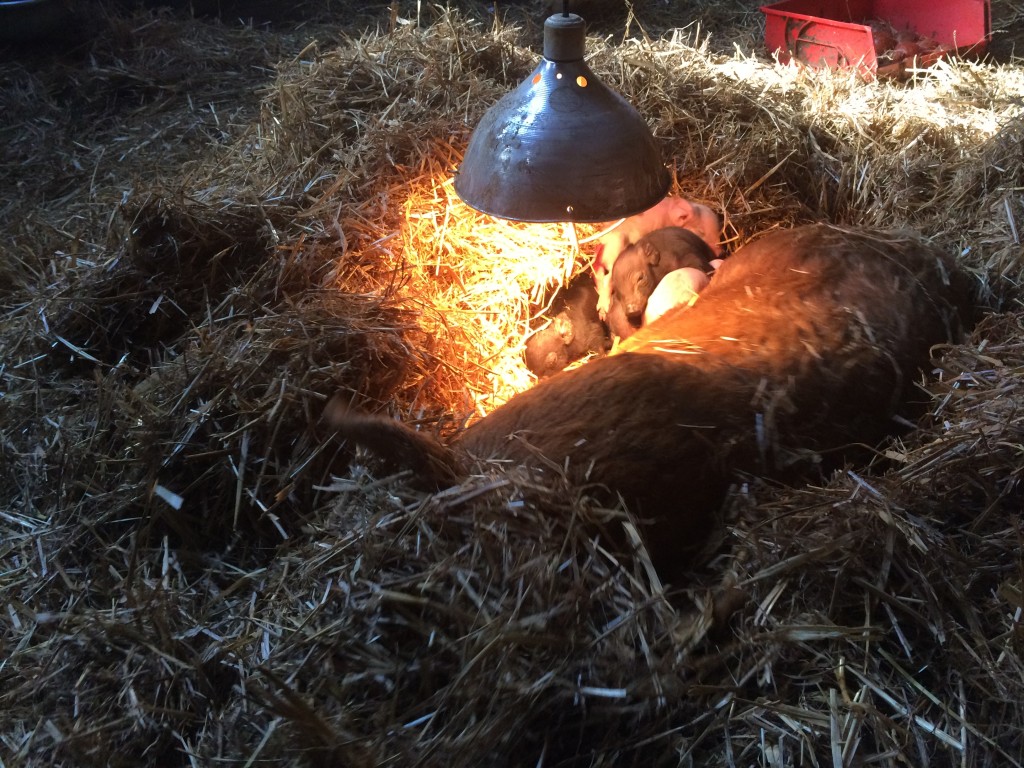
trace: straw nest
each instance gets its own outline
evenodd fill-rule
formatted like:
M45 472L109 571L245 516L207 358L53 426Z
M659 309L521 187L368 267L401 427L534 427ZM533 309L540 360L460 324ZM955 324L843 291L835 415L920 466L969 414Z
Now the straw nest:
M948 765L1020 765L1024 760L1021 539L1024 366L1024 315L1019 309L1024 211L1024 67L1013 56L941 63L906 82L865 83L843 74L779 67L761 52L757 3L715 4L709 36L693 25L703 6L650 4L608 15L590 41L591 67L648 116L674 174L674 191L722 210L728 249L770 229L813 221L918 228L974 275L984 316L965 343L935 351L936 367L919 382L933 406L914 431L877 447L877 460L795 488L749 480L732 493L727 532L710 561L685 584L663 585L643 560L617 561L603 545L603 530L633 526L628 510L603 508L556 481L542 488L513 471L476 477L428 495L332 438L318 418L332 395L445 433L531 385L521 346L550 289L586 268L594 228L530 227L483 218L456 199L451 181L472 124L534 65L535 8L512 8L503 23L467 10L393 6L368 25L241 26L159 12L107 9L82 47L62 57L20 51L3 59L0 302L0 590L0 762L5 765ZM1010 4L993 3L997 36L1021 20Z

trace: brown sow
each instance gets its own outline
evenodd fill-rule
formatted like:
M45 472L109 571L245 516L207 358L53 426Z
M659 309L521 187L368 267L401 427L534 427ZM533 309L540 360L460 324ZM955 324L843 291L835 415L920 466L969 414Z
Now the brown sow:
M612 355L547 378L463 430L447 445L389 418L353 412L336 401L327 407L326 420L343 435L438 485L452 484L494 458L546 472L564 471L571 482L586 486L596 498L613 503L620 495L644 524L645 540L656 566L668 577L686 570L714 532L723 500L738 472L783 477L840 461L850 448L874 444L895 426L892 419L929 363L931 346L958 338L968 300L966 279L949 257L914 233L845 228L821 224L770 233L746 245L727 258L692 308L676 308L634 334Z

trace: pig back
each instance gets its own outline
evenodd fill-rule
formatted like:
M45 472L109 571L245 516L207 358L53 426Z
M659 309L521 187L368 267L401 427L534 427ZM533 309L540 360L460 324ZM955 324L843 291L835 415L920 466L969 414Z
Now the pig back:
M847 229L825 225L813 225L769 234L737 250L722 265L691 309L674 308L621 344L618 351L646 353L684 360L706 371L743 368L762 377L775 405L765 413L782 433L807 442L807 448L833 446L842 441L873 441L880 437L920 368L928 367L930 346L955 339L968 298L965 277L948 257L913 233Z
M683 227L671 226L656 230L645 236L644 240L652 245L661 255L657 271L663 274L681 268L693 268L707 272L711 270L710 262L715 256L710 246L697 233Z
M564 477L603 501L614 504L621 495L633 512L653 526L645 537L654 562L664 568L691 564L695 552L705 545L717 525L717 518L738 454L749 448L737 435L753 434L754 424L748 405L759 383L744 371L710 373L677 360L649 354L627 354L594 359L583 367L559 373L522 392L484 418L468 427L457 440L457 446L479 461L496 460L512 466L530 466L540 473Z

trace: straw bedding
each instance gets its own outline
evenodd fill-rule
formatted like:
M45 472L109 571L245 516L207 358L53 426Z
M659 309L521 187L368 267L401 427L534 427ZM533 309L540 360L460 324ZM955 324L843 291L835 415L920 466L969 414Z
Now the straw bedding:
M1024 211L1024 68L1006 41L1022 18L1011 3L992 3L996 42L988 60L944 62L906 82L864 83L842 74L777 67L761 50L757 4L638 3L631 13L603 4L588 45L593 69L649 118L681 194L722 210L727 250L772 229L815 221L916 229L958 260L976 284L980 321L963 343L933 350L934 365L918 382L931 405L915 429L874 447L875 460L793 487L746 477L731 492L724 534L685 583L663 584L644 556L617 558L605 542L639 527L626 508L598 504L553 474L544 485L514 469L488 471L430 493L333 437L319 417L332 396L445 435L533 384L522 360L522 341L551 289L585 268L596 227L526 226L484 218L457 200L450 181L473 124L534 66L539 17L534 6L499 7L499 22L481 6L306 7L304 22L253 23L99 4L80 47L63 55L8 51L3 59L0 299L0 761L4 765L979 765L1024 764L1021 547L1024 315L1019 311Z

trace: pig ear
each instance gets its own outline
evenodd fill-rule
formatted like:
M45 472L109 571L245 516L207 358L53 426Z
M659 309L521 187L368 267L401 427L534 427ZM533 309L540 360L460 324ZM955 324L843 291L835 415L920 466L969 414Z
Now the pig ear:
M694 217L694 212L693 205L687 200L683 199L679 199L675 208L675 225L685 227Z
M649 242L643 242L642 247L644 252L644 256L647 263L652 266L656 266L660 260L660 253L656 247Z

